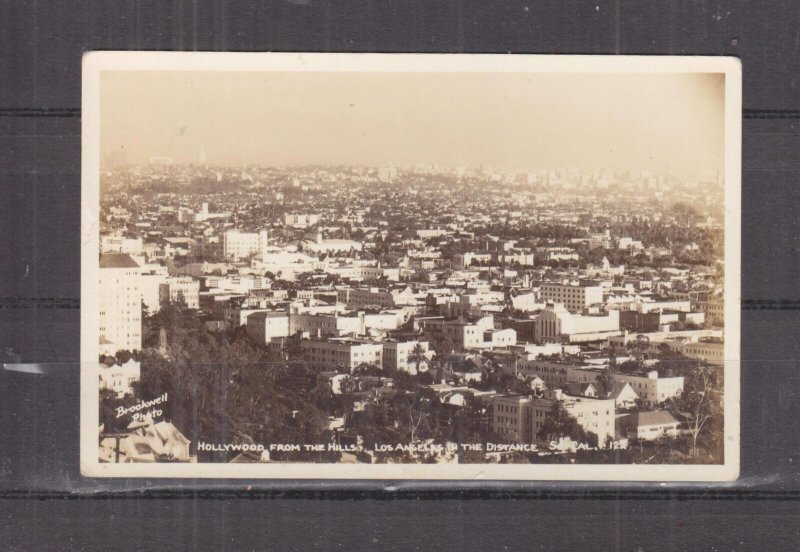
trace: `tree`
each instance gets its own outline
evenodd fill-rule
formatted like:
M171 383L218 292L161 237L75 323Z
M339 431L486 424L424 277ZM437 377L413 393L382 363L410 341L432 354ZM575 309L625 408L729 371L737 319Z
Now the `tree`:
M367 376L378 377L383 375L383 371L379 367L374 364L363 362L353 368L352 375L357 377L360 376Z
M419 373L420 371L421 364L428 361L425 350L420 343L416 343L410 352L409 351L408 361L414 363L416 369L416 373Z
M692 440L691 456L696 458L698 450L697 446L698 438L708 426L713 417L712 404L712 395L716 385L716 376L708 366L697 366L690 370L685 377L684 391L677 397L667 401L667 406L685 416Z
M115 358L117 363L121 365L126 363L131 360L132 356L131 352L127 350L121 350L116 353Z
M176 306L166 306L166 311L144 321L151 330L149 334L151 346L139 352L137 360L141 361L141 379L135 387L137 397L147 399L168 392L169 398L164 409L164 418L172 421L194 444L199 441L244 443L291 442L326 442L328 435L327 424L331 409L337 408L327 389L317 385L317 375L302 364L269 363L268 353L254 344L244 331L210 332L200 323L197 314ZM326 455L301 453L289 453L290 459L323 461ZM167 338L163 353L157 347L160 343L158 328L167 327ZM220 456L219 461L229 460Z
M427 437L437 437L438 408L440 404L435 392L429 388L419 388L416 393L407 392L397 395L390 406L390 417L399 422L400 426L405 428L407 439L410 444Z
M639 369L643 366L645 355L649 347L649 337L643 334L640 334L636 336L635 340L628 342L626 345L628 352L633 358Z
M579 424L576 418L568 413L561 402L556 401L545 417L542 427L536 436L544 441L556 440L563 437L567 437L574 441L582 443L588 442L588 436L586 432Z
M684 202L676 202L671 209L673 215L678 222L680 224L684 226L692 226L698 220L699 216L695 208L689 204Z
M293 361L300 360L304 360L306 356L305 350L303 349L301 344L302 340L302 336L301 332L297 332L297 333L287 338L284 345L284 352L287 359Z
M434 383L434 379L430 372L426 371L427 372L417 373L416 378L417 382L421 385L430 385Z
M442 335L438 335L431 340L431 346L434 350L437 357L443 357L453 353L455 349L455 345L453 341L449 338Z
M608 397L609 393L612 391L614 383L614 378L617 369L616 352L614 344L612 342L609 352L609 362L606 370L597 376L596 380L600 388L600 396L604 398Z
M614 379L614 373L612 367L609 365L604 372L597 375L596 382L599 387L599 394L601 398L607 398L613 389Z

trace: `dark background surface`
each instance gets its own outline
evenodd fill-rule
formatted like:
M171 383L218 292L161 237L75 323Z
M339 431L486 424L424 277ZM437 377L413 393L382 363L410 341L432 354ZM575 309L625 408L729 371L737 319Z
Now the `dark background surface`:
M182 2L140 1L48 2L0 0L0 350L11 345L23 362L60 363L41 375L0 372L0 541L5 549L161 549L179 547L228 550L274 548L490 549L709 550L797 549L800 507L800 380L798 372L800 229L800 128L800 6L797 2L647 1L516 1L339 2L318 0ZM284 483L265 491L248 491L244 481L221 492L221 482L184 482L182 494L169 495L167 481L90 481L80 478L78 467L78 381L80 268L80 64L82 52L95 49L171 50L665 54L733 55L741 58L744 74L742 264L742 478L733 485L552 484L507 485L488 490L381 483L348 488L308 481L301 492Z

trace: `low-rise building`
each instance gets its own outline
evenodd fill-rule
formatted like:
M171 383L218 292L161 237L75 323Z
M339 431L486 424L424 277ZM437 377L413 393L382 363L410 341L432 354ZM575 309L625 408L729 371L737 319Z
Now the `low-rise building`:
M410 341L383 341L383 364L385 368L395 370L408 372L412 374L417 374L417 363L408 359L415 347L419 346L425 355L429 358L432 353L429 349L429 343L426 341L408 340ZM422 361L419 366L419 371L427 371L427 362Z
M670 412L665 410L658 410L656 411L644 411L632 413L624 416L618 420L619 428L619 434L621 437L642 439L645 440L653 440L665 437L673 437L679 434L680 421Z
M299 332L310 337L347 336L363 336L366 331L365 313L361 312L351 316L340 316L335 313L331 314L325 313L294 313L289 314L290 334L293 335Z
M703 361L713 365L720 366L724 365L724 344L722 340L716 340L714 341L708 341L686 342L681 343L665 342L673 349L690 358Z
M272 312L258 311L247 316L247 332L253 340L262 345L267 345L271 343L274 338L290 336L289 327L289 315L284 312Z
M167 303L180 304L190 309L199 309L199 281L189 277L168 277L165 282L159 283L159 300L162 305Z
M338 301L345 304L349 308L379 307L388 308L406 305L412 305L416 303L416 298L412 290L408 287L400 289L391 290L372 287L367 289L355 288L344 288L337 291Z
M554 343L566 342L571 343L581 343L604 340L611 336L620 335L619 311L612 310L603 315L580 315L571 313L561 304L549 304L537 317L535 326L537 342Z
M566 363L552 361L534 358L518 358L516 364L515 370L517 374L529 378L533 378L537 377L542 379L548 388L554 389L563 387L568 381L572 381L568 375L570 365Z
M544 397L538 398L533 398L530 404L531 416L531 431L535 437L542 428L546 417L556 402L561 403L567 412L576 419L579 425L587 432L594 433L598 438L598 443L601 447L608 437L615 438L615 409L614 400L585 397L576 397L565 395L560 389L546 391Z
M379 368L383 368L383 343L363 340L336 338L321 340L301 340L301 346L306 356L308 363L313 367L322 369L340 366L346 367L352 370L362 364L374 365Z
M111 366L101 365L99 372L99 379L100 389L105 389L113 391L118 398L133 394L134 390L133 385L140 380L141 371L139 362L130 359L126 363L120 364L115 364Z
M578 423L585 431L594 433L598 438L598 442L601 447L606 439L615 435L615 408L613 399L603 399L583 396L579 397L566 395L560 389L544 390L544 396L540 397L513 395L499 395L492 398L492 430L513 442L522 443L530 443L540 441L538 434L543 429L546 418L556 403L560 403L568 413L576 419Z
M539 293L542 302L549 303L557 303L562 305L571 312L580 312L592 305L603 303L603 290L601 286L597 285L577 285L553 283L545 283L540 286Z
M682 376L664 377L659 377L658 371L652 370L645 373L637 373L631 374L621 373L616 373L612 376L615 381L624 382L629 384L639 397L643 404L647 407L653 407L669 399L677 396L683 391L684 385L684 379Z
M479 349L484 348L484 333L494 331L494 322L492 316L486 316L472 322L461 319L449 320L445 320L441 326L441 331L444 336L449 339L458 347L464 349L476 348Z
M532 401L531 397L516 395L497 395L491 398L492 410L492 430L496 433L515 443L529 443L533 441L530 424L531 420L530 406Z

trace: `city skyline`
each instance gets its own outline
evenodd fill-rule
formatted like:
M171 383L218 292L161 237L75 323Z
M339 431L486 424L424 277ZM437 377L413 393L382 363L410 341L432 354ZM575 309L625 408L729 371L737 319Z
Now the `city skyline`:
M485 74L399 73L349 73L346 78L334 73L104 72L101 77L102 94L101 153L104 158L122 156L128 163L141 164L158 157L168 157L178 164L203 162L214 165L300 165L409 166L419 164L474 168L484 165L507 171L568 167L580 169L644 170L684 173L722 170L724 139L723 113L724 75L712 73L674 74L605 74L601 75L496 73L487 79Z

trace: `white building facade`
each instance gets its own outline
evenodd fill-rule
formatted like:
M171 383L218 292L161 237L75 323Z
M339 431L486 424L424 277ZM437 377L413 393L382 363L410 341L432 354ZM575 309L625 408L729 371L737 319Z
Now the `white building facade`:
M101 255L99 275L99 336L100 353L106 355L114 355L121 350L135 351L141 349L142 319L141 321L142 299L140 286L141 268L128 254L108 254Z

